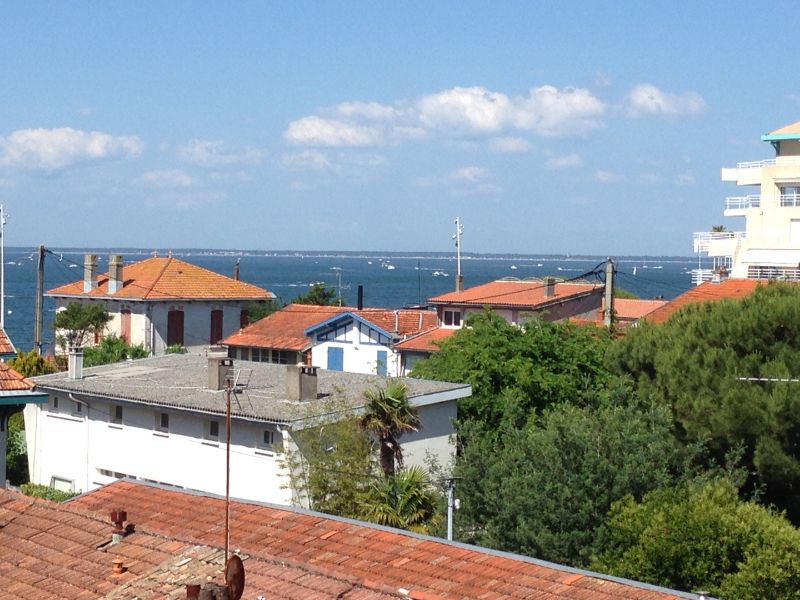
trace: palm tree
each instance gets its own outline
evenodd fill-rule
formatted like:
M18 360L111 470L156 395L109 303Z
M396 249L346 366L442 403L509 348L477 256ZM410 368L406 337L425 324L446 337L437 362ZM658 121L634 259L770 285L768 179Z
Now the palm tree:
M363 518L371 522L392 527L399 528L425 534L435 534L442 521L442 514L437 509L437 495L430 481L428 473L420 466L414 466L398 471L395 475L387 477L373 483L366 500L362 505Z
M364 392L364 396L367 401L365 407L365 412L360 419L360 424L362 428L377 438L380 445L380 465L386 477L391 477L395 472L395 462L401 469L403 465L402 449L397 439L404 433L419 431L421 426L420 421L416 408L411 405L408 399L406 386L400 380L391 380L384 389L372 389Z

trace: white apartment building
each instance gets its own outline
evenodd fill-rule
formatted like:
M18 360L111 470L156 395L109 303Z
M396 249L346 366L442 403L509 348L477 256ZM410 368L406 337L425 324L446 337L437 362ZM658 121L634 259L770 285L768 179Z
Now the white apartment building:
M762 141L770 142L775 151L775 158L764 160L738 163L735 168L722 168L722 181L734 182L746 192L726 198L724 216L745 217L745 231L724 231L698 232L694 234L694 249L697 254L713 257L713 268L693 270L693 282L697 284L716 278L729 276L736 279L771 279L800 280L800 121L761 136Z

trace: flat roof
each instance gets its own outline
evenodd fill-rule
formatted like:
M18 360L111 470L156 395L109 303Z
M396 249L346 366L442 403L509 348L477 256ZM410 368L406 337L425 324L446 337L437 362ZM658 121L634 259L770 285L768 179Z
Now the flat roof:
M225 414L225 390L208 390L208 354L173 354L83 369L84 379L71 380L65 372L32 378L40 391L57 391L211 414ZM286 399L288 366L228 359L233 361L234 374L238 373L238 381L247 384L242 393L231 395L232 416L240 419L278 423L294 423L335 413L346 408L357 410L364 406L364 391L384 387L390 379L385 376L350 373L318 369L318 400L294 401ZM403 378L411 403L417 407L471 396L471 385L419 379Z

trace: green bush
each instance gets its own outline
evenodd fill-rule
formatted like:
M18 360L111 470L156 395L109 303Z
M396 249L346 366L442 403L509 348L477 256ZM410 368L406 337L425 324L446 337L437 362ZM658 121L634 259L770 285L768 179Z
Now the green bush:
M25 483L20 486L23 494L33 497L45 499L57 502L63 502L78 495L77 493L61 491L51 487L43 485L31 483Z
M165 348L165 354L181 354L185 352L185 348L180 344L173 344Z

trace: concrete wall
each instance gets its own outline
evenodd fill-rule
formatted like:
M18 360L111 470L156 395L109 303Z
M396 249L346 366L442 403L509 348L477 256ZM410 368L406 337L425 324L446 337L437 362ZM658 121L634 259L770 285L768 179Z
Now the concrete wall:
M406 434L401 437L399 441L403 450L404 461L407 466L419 465L427 468L427 457L429 456L448 474L451 470L455 454L455 436L454 423L457 416L457 401L450 401L418 407L418 412L423 426L419 432Z
M48 486L55 477L74 482L74 491L88 491L113 481L118 477L126 476L217 494L225 493L225 416L213 416L124 403L122 424L113 423L114 404L101 400L89 400L89 406L83 406L82 414L76 414L74 403L66 395L51 395L47 405L26 407L25 414L31 480ZM291 491L283 486L289 482L281 455L260 445L263 430L273 426L234 419L232 423L231 472L231 495L236 498L285 504L291 502ZM219 421L219 440L207 439L208 422L212 419ZM160 431L157 426L161 411L169 414L169 432ZM274 429L275 441L281 440L281 433ZM59 397L59 408L54 408L53 397Z

